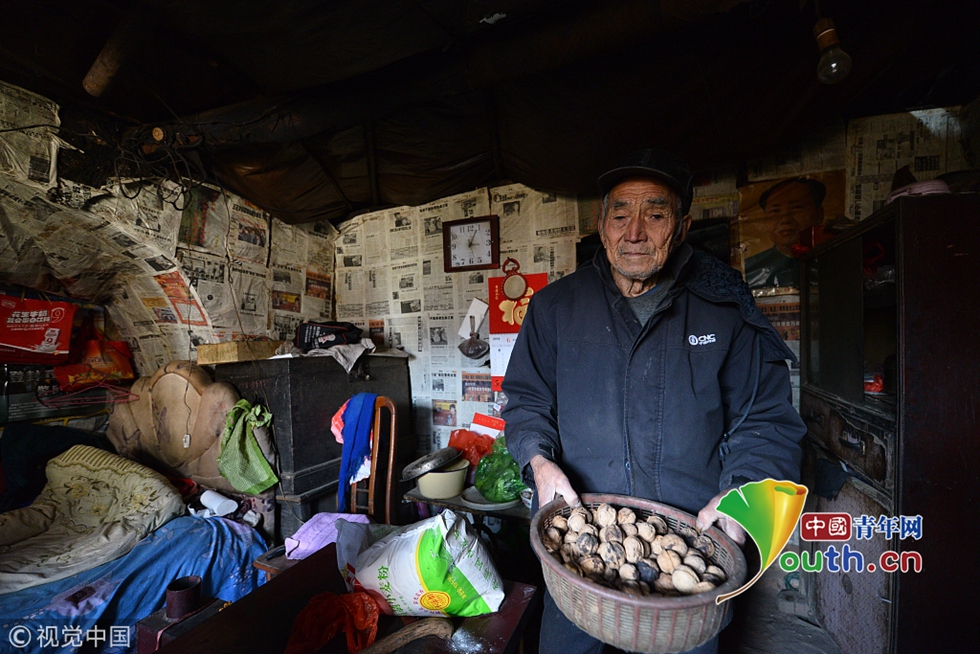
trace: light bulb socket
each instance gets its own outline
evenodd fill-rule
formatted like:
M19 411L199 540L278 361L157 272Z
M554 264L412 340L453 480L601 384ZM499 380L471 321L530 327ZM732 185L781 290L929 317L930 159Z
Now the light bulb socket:
M824 18L819 20L814 27L813 31L819 50L822 52L835 45L840 43L835 26L832 20L828 18Z

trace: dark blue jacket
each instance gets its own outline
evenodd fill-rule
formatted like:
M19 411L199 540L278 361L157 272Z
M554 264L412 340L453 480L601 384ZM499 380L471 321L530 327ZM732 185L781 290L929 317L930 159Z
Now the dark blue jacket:
M598 252L593 264L553 283L533 296L502 385L508 400L504 413L508 448L529 479L529 460L538 453L559 464L577 492L609 492L648 498L697 514L719 491L768 477L798 481L801 455L799 443L807 429L792 404L787 359L795 358L756 306L738 271L683 244L667 262L674 283L649 322L642 326L613 282L604 250Z

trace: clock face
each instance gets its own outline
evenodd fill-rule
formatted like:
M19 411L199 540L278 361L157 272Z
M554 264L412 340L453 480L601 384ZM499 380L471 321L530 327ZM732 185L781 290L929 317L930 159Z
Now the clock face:
M450 226L449 238L450 248L450 263L453 268L492 264L494 260L491 226L490 222L473 222L464 224Z

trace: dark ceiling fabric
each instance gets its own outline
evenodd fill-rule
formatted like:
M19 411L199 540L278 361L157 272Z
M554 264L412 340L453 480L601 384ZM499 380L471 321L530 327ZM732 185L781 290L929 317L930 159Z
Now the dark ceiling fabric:
M291 224L327 219L337 222L356 212L393 205L416 205L492 183L514 181L548 192L593 193L597 175L627 152L650 144L679 153L700 170L772 155L843 118L970 102L980 93L980 3L945 0L820 0L823 14L834 19L844 48L855 60L851 75L838 86L824 86L815 79L818 52L813 37L814 3L664 0L343 0L240 0L233 11L217 0L135 0L152 27L100 99L86 96L80 82L126 9L113 0L79 0L75 3L28 3L0 0L0 79L44 94L61 103L99 110L128 121L127 139L144 144L153 125L203 138L200 157L221 183Z

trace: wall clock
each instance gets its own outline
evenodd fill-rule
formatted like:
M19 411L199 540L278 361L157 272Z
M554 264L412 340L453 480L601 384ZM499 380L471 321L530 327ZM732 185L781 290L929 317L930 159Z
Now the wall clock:
M495 214L452 221L443 221L442 226L443 232L444 272L450 272L499 268L499 218Z

